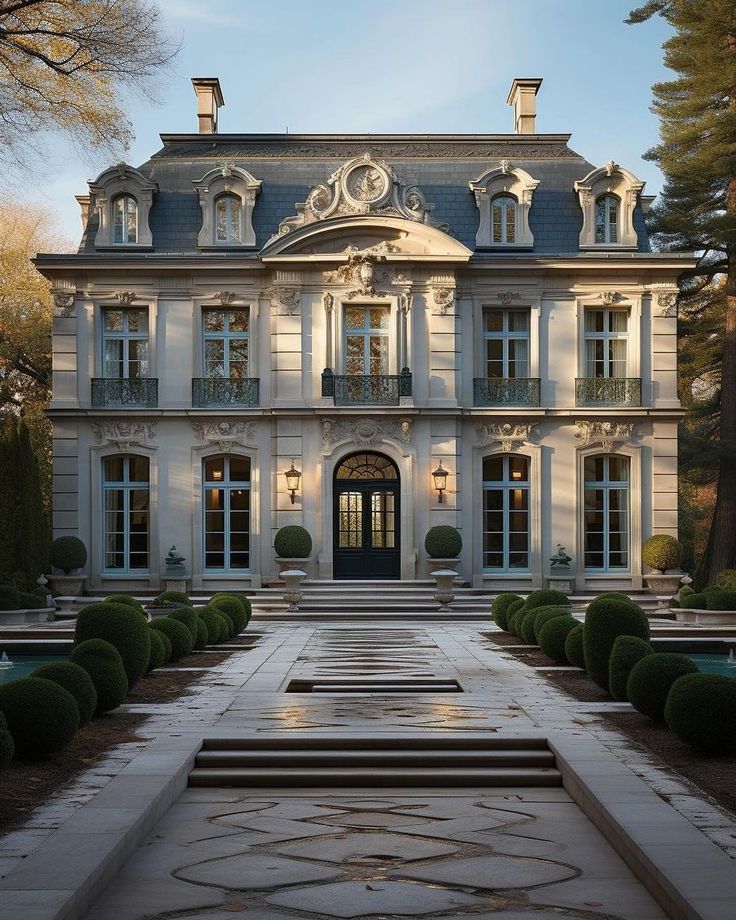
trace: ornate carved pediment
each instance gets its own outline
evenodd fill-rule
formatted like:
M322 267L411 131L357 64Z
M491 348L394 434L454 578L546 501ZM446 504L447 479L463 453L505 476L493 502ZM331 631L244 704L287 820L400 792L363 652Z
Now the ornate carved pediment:
M576 439L581 442L581 446L585 447L595 444L600 444L604 451L615 451L623 444L630 441L635 437L636 429L634 423L625 423L614 421L595 421L581 420L576 423L579 430L575 435Z
M422 193L416 186L403 187L389 164L367 153L345 163L332 174L326 183L313 186L304 202L296 205L297 215L281 221L277 236L282 236L313 222L336 217L374 213L395 216L418 222L431 223L429 215L431 210Z
M155 447L150 443L156 436L156 422L140 421L130 421L93 422L91 426L98 444L108 443L113 445L122 453L128 452L131 448L142 447Z
M509 452L517 450L525 443L529 442L537 426L536 424L496 423L476 424L476 434L479 446L484 446L499 442L502 451Z
M603 302L604 305L612 305L621 302L624 298L620 292L616 291L601 291L598 298Z
M387 296L388 292L384 290L376 290L375 281L390 283L397 280L397 276L405 278L405 273L400 271L385 271L377 272L376 265L385 259L386 254L396 251L397 247L387 241L367 249L360 250L350 244L343 251L348 253L348 261L334 270L324 272L323 277L326 282L330 283L350 285L354 284L358 286L346 295L348 299L360 296Z
M236 446L245 446L249 443L253 443L256 432L256 422L239 422L222 421L218 422L192 423L193 432L201 446L214 445L224 452L230 450Z
M333 419L325 418L322 422L322 441L324 450L328 451L333 444L345 441L352 441L360 447L373 447L386 440L391 440L403 445L411 444L412 434L412 419L380 419L364 418L355 420L345 419Z

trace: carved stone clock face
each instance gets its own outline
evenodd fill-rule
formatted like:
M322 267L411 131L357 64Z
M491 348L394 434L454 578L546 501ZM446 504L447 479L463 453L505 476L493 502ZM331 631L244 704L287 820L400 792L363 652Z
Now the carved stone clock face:
M374 203L385 195L387 188L387 179L381 170L370 164L356 166L346 178L346 189L349 195L356 201L366 203Z

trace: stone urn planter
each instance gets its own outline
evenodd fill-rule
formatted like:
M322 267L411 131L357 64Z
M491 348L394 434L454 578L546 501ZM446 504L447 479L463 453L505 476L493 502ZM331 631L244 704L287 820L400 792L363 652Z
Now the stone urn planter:
M426 559L427 567L427 574L433 578L435 570L453 569L457 569L459 561L457 557L434 557Z
M70 596L77 597L83 595L87 576L80 573L62 574L54 573L47 576L47 580L54 596Z
M279 568L280 577L283 579L286 572L290 570L295 571L307 568L312 556L312 540L308 531L303 527L296 525L288 525L277 531L274 540L275 560Z
M434 598L439 604L439 611L450 611L450 605L454 599L454 580L458 577L458 573L454 570L449 568L441 568L430 573L434 577L436 582L436 591Z
M425 538L424 545L427 556L427 572L433 578L436 570L448 570L457 568L462 547L462 539L458 530L448 525L436 525L429 529Z
M285 571L297 569L306 569L311 561L312 557L311 556L303 557L283 557L277 556L275 559L277 565L279 569L279 575L282 579Z
M65 536L55 539L51 547L50 558L53 574L47 577L53 594L57 596L79 596L83 593L86 577L81 573L87 562L87 552L84 542L74 536Z
M288 604L288 611L293 612L298 611L298 606L303 596L301 589L301 583L308 573L300 569L287 569L281 572L281 576L285 584L284 588L283 597L284 601Z
M673 597L679 591L684 572L666 572L664 573L656 572L644 575L644 580L650 593L659 596Z

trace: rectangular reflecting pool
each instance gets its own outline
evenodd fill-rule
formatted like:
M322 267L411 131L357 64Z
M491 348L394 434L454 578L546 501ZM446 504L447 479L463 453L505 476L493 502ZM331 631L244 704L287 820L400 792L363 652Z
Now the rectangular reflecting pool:
M53 661L63 661L68 660L68 655L60 654L56 655L52 654L38 655L13 654L0 660L0 684L5 684L13 680L28 676L40 666Z
M736 662L729 663L729 655L725 653L699 653L687 652L688 655L703 673L714 674L736 678Z

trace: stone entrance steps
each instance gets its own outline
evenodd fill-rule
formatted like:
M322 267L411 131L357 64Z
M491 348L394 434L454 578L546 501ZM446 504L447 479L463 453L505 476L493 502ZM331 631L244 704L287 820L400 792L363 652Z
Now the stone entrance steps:
M449 736L406 737L402 738L377 736L368 738L332 738L328 737L257 739L222 738L205 740L189 777L189 785L196 787L441 787L545 787L562 785L561 775L544 738L518 737L496 737L473 740L471 748L467 741Z

